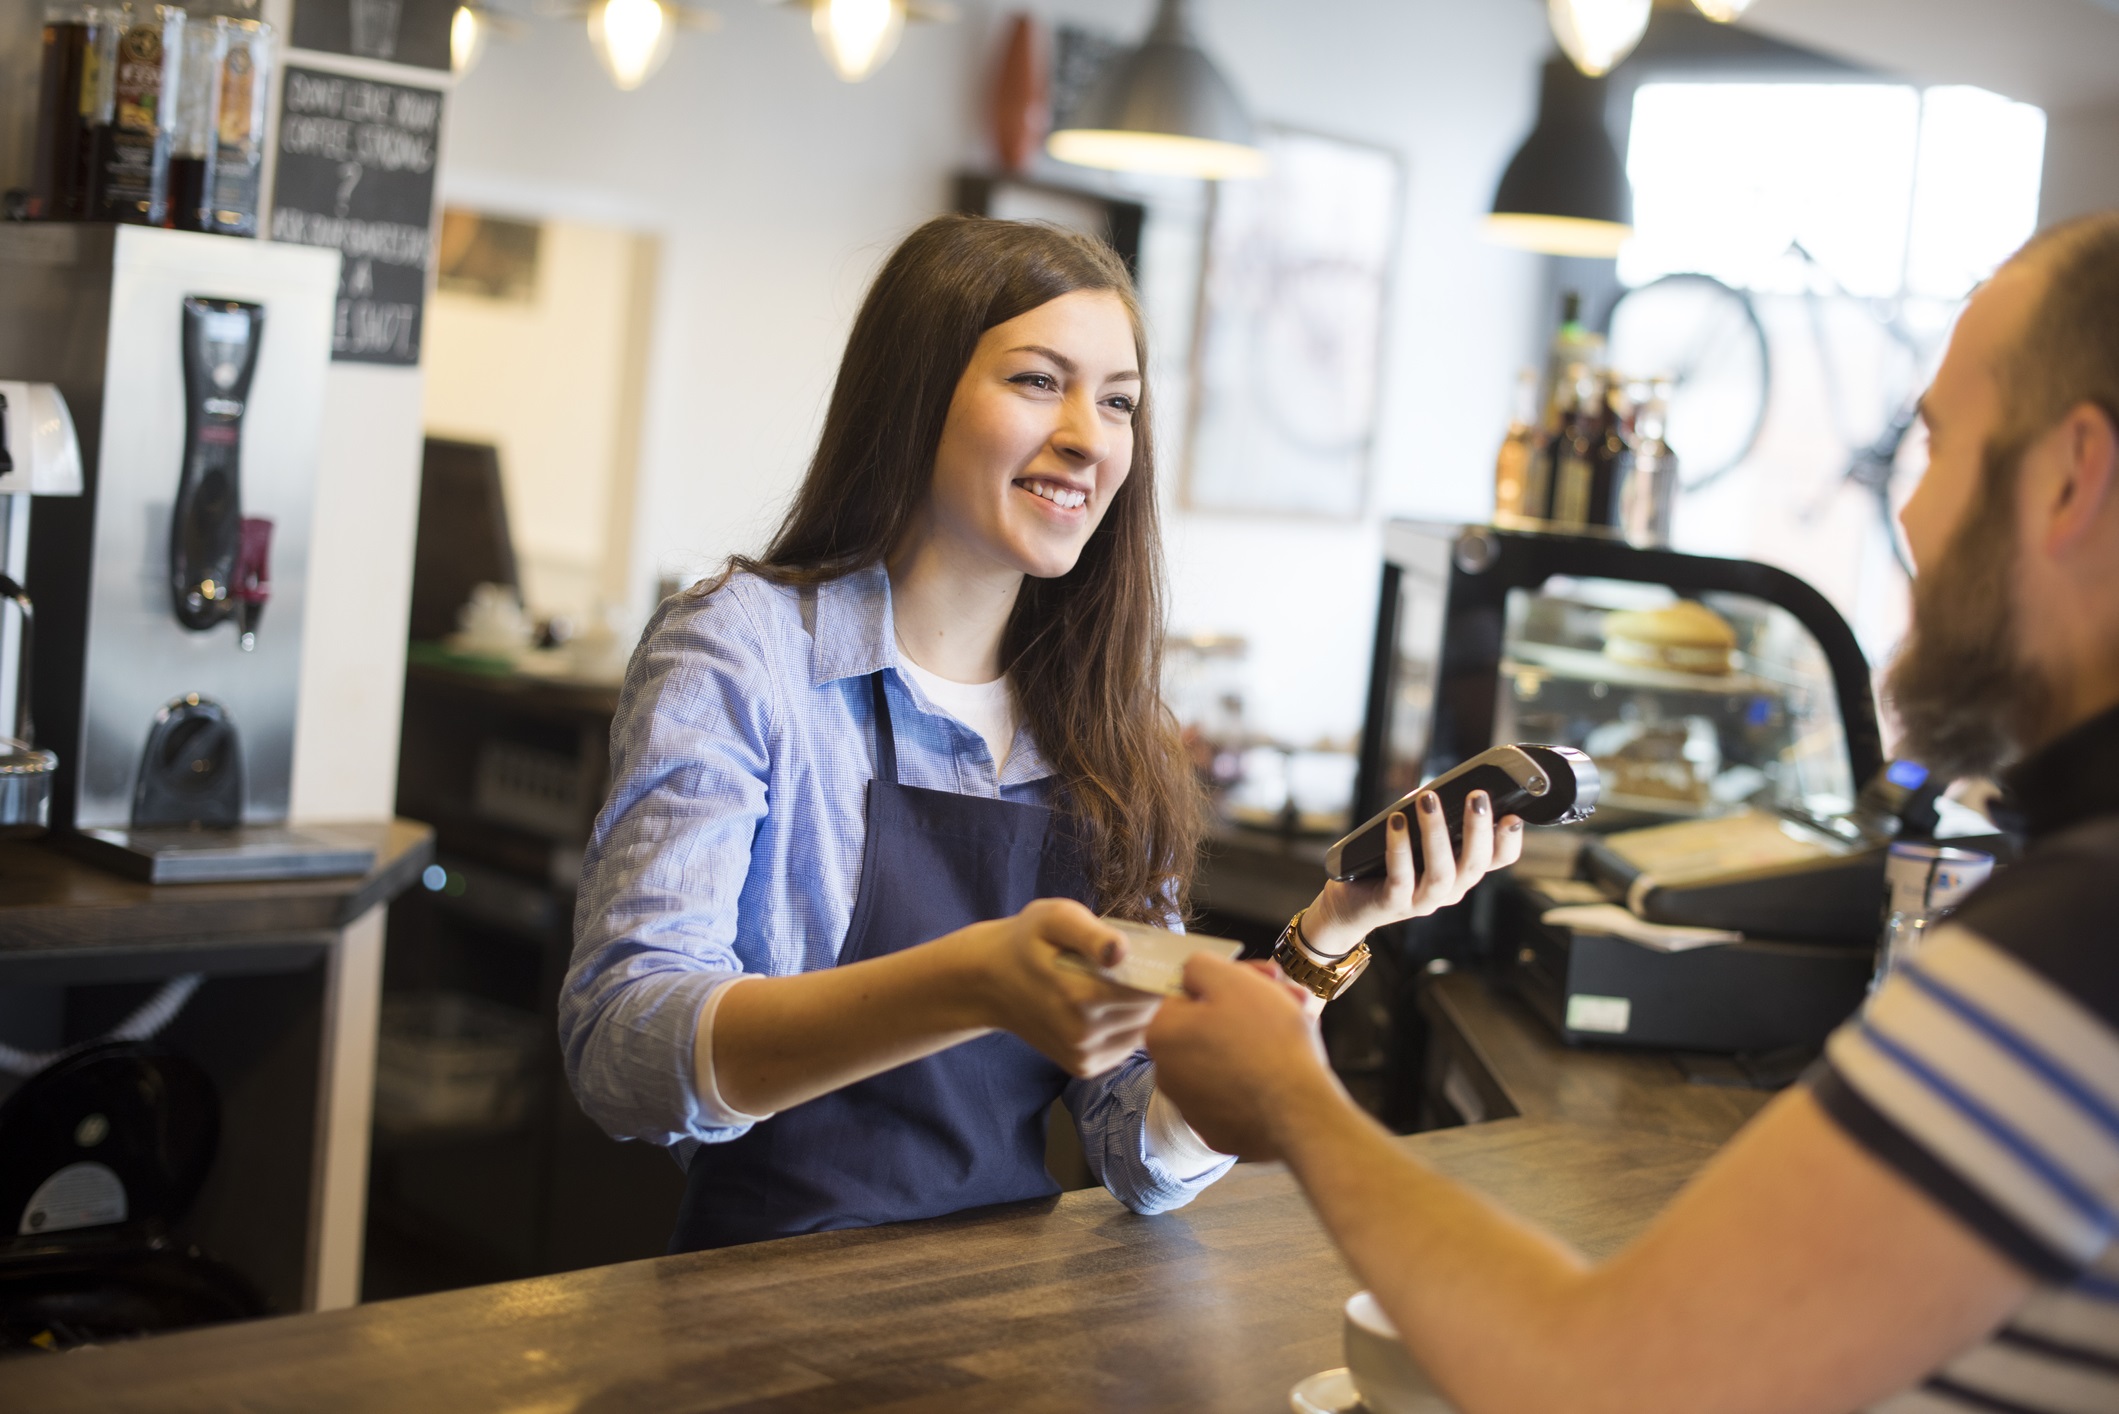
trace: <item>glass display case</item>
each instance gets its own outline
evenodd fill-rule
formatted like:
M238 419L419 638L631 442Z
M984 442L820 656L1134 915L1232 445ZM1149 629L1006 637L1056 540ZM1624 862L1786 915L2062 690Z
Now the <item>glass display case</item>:
M1512 588L1507 594L1494 719L1494 739L1575 746L1597 762L1604 786L1599 812L1606 827L1719 814L1755 804L1825 818L1851 810L1857 792L1829 667L1816 641L1786 609L1748 594L1708 592L1689 599L1660 584L1555 575L1538 589Z
M1389 526L1356 819L1492 744L1525 740L1576 747L1596 760L1605 786L1593 828L1611 830L1758 808L1819 819L1842 815L1883 762L1868 669L1847 625L1814 588L1768 565L1636 549L1605 539L1404 521Z

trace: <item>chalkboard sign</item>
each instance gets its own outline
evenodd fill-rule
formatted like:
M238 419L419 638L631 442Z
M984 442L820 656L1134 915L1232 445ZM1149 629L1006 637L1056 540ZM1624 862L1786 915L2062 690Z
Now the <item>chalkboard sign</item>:
M418 364L424 295L432 252L431 228L442 95L436 91L290 67L286 71L271 229L273 239L338 249L343 258L334 340L334 360L410 366Z
M446 71L451 68L450 31L458 0L295 0L291 40L294 48L400 63Z

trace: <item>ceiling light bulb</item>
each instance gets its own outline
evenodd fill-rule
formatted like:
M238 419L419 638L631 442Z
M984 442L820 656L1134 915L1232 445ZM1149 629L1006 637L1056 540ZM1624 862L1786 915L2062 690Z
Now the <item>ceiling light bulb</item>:
M858 83L876 70L891 56L903 31L906 17L903 0L816 0L811 10L813 31L821 48L841 81Z
M477 63L484 49L488 27L476 11L467 5L460 5L454 12L450 30L451 68L458 75L469 72Z
M1594 78L1609 72L1633 51L1645 32L1649 21L1653 0L1548 0L1549 24L1557 40L1578 69Z
M1697 9L1709 19L1718 23L1730 23L1742 15L1750 6L1753 0L1694 0Z
M591 44L614 84L622 91L633 91L646 81L666 60L674 39L675 17L660 0L599 0L589 8L587 26Z

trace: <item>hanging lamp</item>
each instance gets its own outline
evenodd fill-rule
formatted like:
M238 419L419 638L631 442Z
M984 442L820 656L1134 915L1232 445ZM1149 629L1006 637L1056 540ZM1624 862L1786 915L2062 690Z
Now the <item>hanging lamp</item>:
M813 34L827 62L842 82L859 83L880 68L892 56L907 23L952 22L959 16L954 6L934 0L779 0L782 4L808 9Z
M1059 161L1104 169L1216 179L1261 177L1267 166L1250 113L1227 80L1198 43L1187 0L1160 0L1155 19L1142 45L1116 62L1081 109L1074 125L1051 133L1046 151Z
M453 13L450 31L451 69L459 77L474 68L486 45L489 27L478 9L469 5L459 5Z
M674 41L677 20L672 7L659 0L593 0L586 17L587 31L592 47L614 85L622 91L634 91L656 72L667 58Z
M1551 29L1564 51L1580 71L1591 77L1601 77L1622 62L1636 47L1647 29L1654 0L1548 0L1548 21Z
M1632 233L1633 191L1604 121L1605 80L1583 76L1569 60L1556 56L1545 63L1536 124L1503 173L1484 229L1490 240L1546 254L1612 258Z

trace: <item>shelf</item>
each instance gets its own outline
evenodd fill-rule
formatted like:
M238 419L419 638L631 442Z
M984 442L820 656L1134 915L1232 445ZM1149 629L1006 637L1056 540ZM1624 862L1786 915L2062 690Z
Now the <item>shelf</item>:
M1727 696L1765 695L1778 701L1787 698L1789 688L1747 672L1737 671L1719 675L1698 674L1629 664L1590 650L1518 641L1500 666L1504 675L1533 672L1568 681L1602 682L1621 688Z

